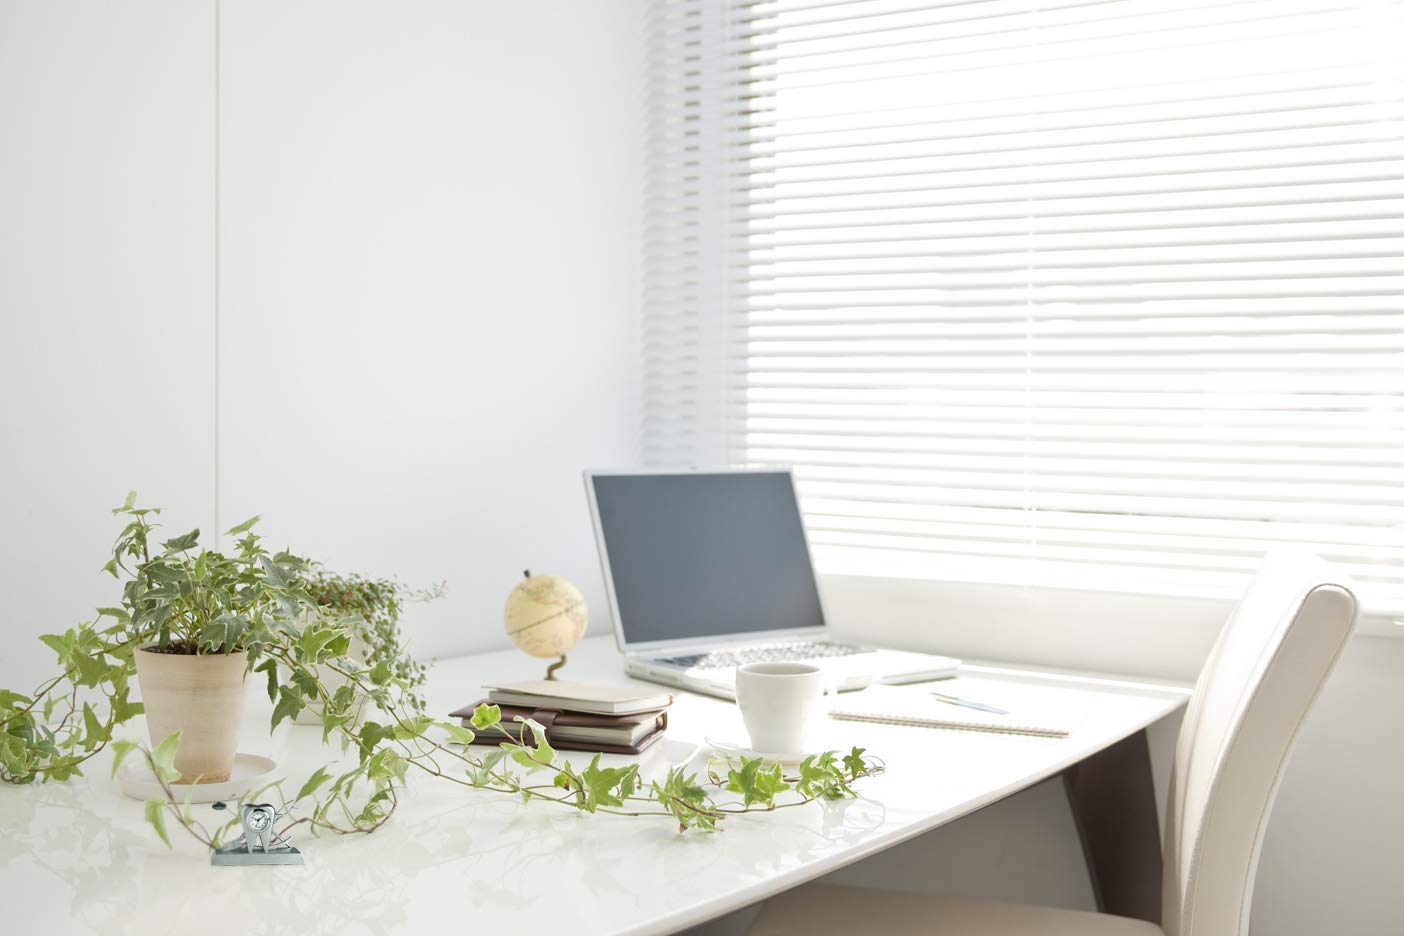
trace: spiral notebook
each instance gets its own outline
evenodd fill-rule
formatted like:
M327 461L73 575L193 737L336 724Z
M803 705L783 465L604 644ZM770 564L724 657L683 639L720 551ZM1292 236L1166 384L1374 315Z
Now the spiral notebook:
M834 719L945 729L1020 735L1047 738L1063 738L1068 736L1070 728L1056 722L1014 711L1007 716L970 709L940 701L931 695L930 689L919 685L909 686L874 685L852 695L840 696L830 713ZM949 691L949 684L944 684L942 691Z

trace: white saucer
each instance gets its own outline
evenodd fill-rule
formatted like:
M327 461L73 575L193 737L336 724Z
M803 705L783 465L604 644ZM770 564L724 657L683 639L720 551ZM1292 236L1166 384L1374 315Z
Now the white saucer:
M273 780L278 767L277 762L264 756L238 752L228 780L212 783L201 782L193 785L177 782L170 785L176 800L183 803L187 794L191 803L210 803L234 799L251 790L256 790ZM163 800L167 796L146 761L133 754L118 771L118 780L123 793L129 797L141 800Z
M720 740L709 736L705 738L705 742L716 752L728 758L744 757L749 758L761 757L766 763L777 763L783 766L798 766L809 754L805 752L791 753L772 753L758 752L734 741Z

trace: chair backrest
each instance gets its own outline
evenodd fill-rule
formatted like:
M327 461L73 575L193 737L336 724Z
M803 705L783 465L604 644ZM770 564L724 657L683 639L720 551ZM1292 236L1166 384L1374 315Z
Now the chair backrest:
M1306 553L1287 552L1270 554L1225 625L1204 666L1185 715L1176 753L1167 810L1163 925L1168 936L1240 936L1247 933L1253 883L1267 819L1289 754L1304 720L1336 662L1358 618L1358 605L1347 578L1319 559Z

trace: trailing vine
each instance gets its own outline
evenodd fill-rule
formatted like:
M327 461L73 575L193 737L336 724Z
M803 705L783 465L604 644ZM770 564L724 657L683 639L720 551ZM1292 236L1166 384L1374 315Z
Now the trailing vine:
M559 757L539 724L527 718L522 736L504 729L497 706L478 705L468 726L426 715L415 692L424 675L396 636L360 658L350 652L353 636L364 633L365 609L328 614L329 574L286 552L269 554L254 531L257 516L227 532L239 540L230 556L198 547L198 529L153 546L156 509L136 507L134 493L114 513L128 518L105 569L123 582L121 606L99 609L97 619L60 634L40 638L57 653L62 672L26 695L0 689L0 780L13 783L69 779L110 743L113 774L131 753L139 751L166 796L146 803L146 820L168 845L168 818L206 846L217 848L235 821L207 830L175 790L178 733L151 747L113 734L115 729L143 711L129 696L135 649L153 642L170 652L244 654L250 674L261 676L273 708L270 731L310 706L320 721L324 744L337 744L343 756L308 775L288 804L299 809L279 833L304 825L317 834L372 833L392 817L411 771L459 785L591 813L672 819L680 830L715 830L726 817L854 796L854 782L882 771L881 764L860 749L811 755L789 776L778 766L747 757L691 773L676 766L657 779L642 778L638 765L602 766L598 755L582 766ZM381 602L392 584L394 601L402 594L397 584L354 577L339 582L374 586L372 600ZM502 737L492 749L469 748L478 733ZM398 607L385 611L380 621L398 624ZM264 796L269 786L244 798Z

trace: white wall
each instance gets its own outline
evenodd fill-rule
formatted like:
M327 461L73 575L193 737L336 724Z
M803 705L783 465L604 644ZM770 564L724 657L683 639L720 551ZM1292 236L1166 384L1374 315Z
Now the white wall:
M133 2L0 0L0 366L0 639L0 684L26 690L54 665L53 654L33 638L90 619L94 606L113 603L113 580L99 573L118 527L108 511L134 486L147 501L167 506L172 525L210 527L213 511L213 258L209 247L213 218L212 5L173 0Z
M222 224L225 267L221 330L221 466L218 510L226 526L263 512L268 533L337 567L398 576L414 586L448 579L448 599L412 609L409 634L418 653L432 655L502 644L501 604L525 568L564 575L583 587L599 627L608 624L580 471L636 460L643 52L641 15L636 2L511 4L433 0L389 4L375 0L233 0L224 6Z
M116 528L108 512L131 487L166 510L172 527L227 527L260 512L270 539L345 569L426 585L447 578L449 598L407 613L413 648L426 656L503 644L500 604L524 567L566 575L582 586L593 609L604 605L579 470L636 459L643 50L640 1L510 4L421 0L393 4L336 0L224 0L220 19L219 312L215 312L215 3L172 0L0 2L0 316L0 421L5 455L0 462L0 583L1 685L27 686L52 663L37 634L67 628L114 598L110 580L97 576Z

